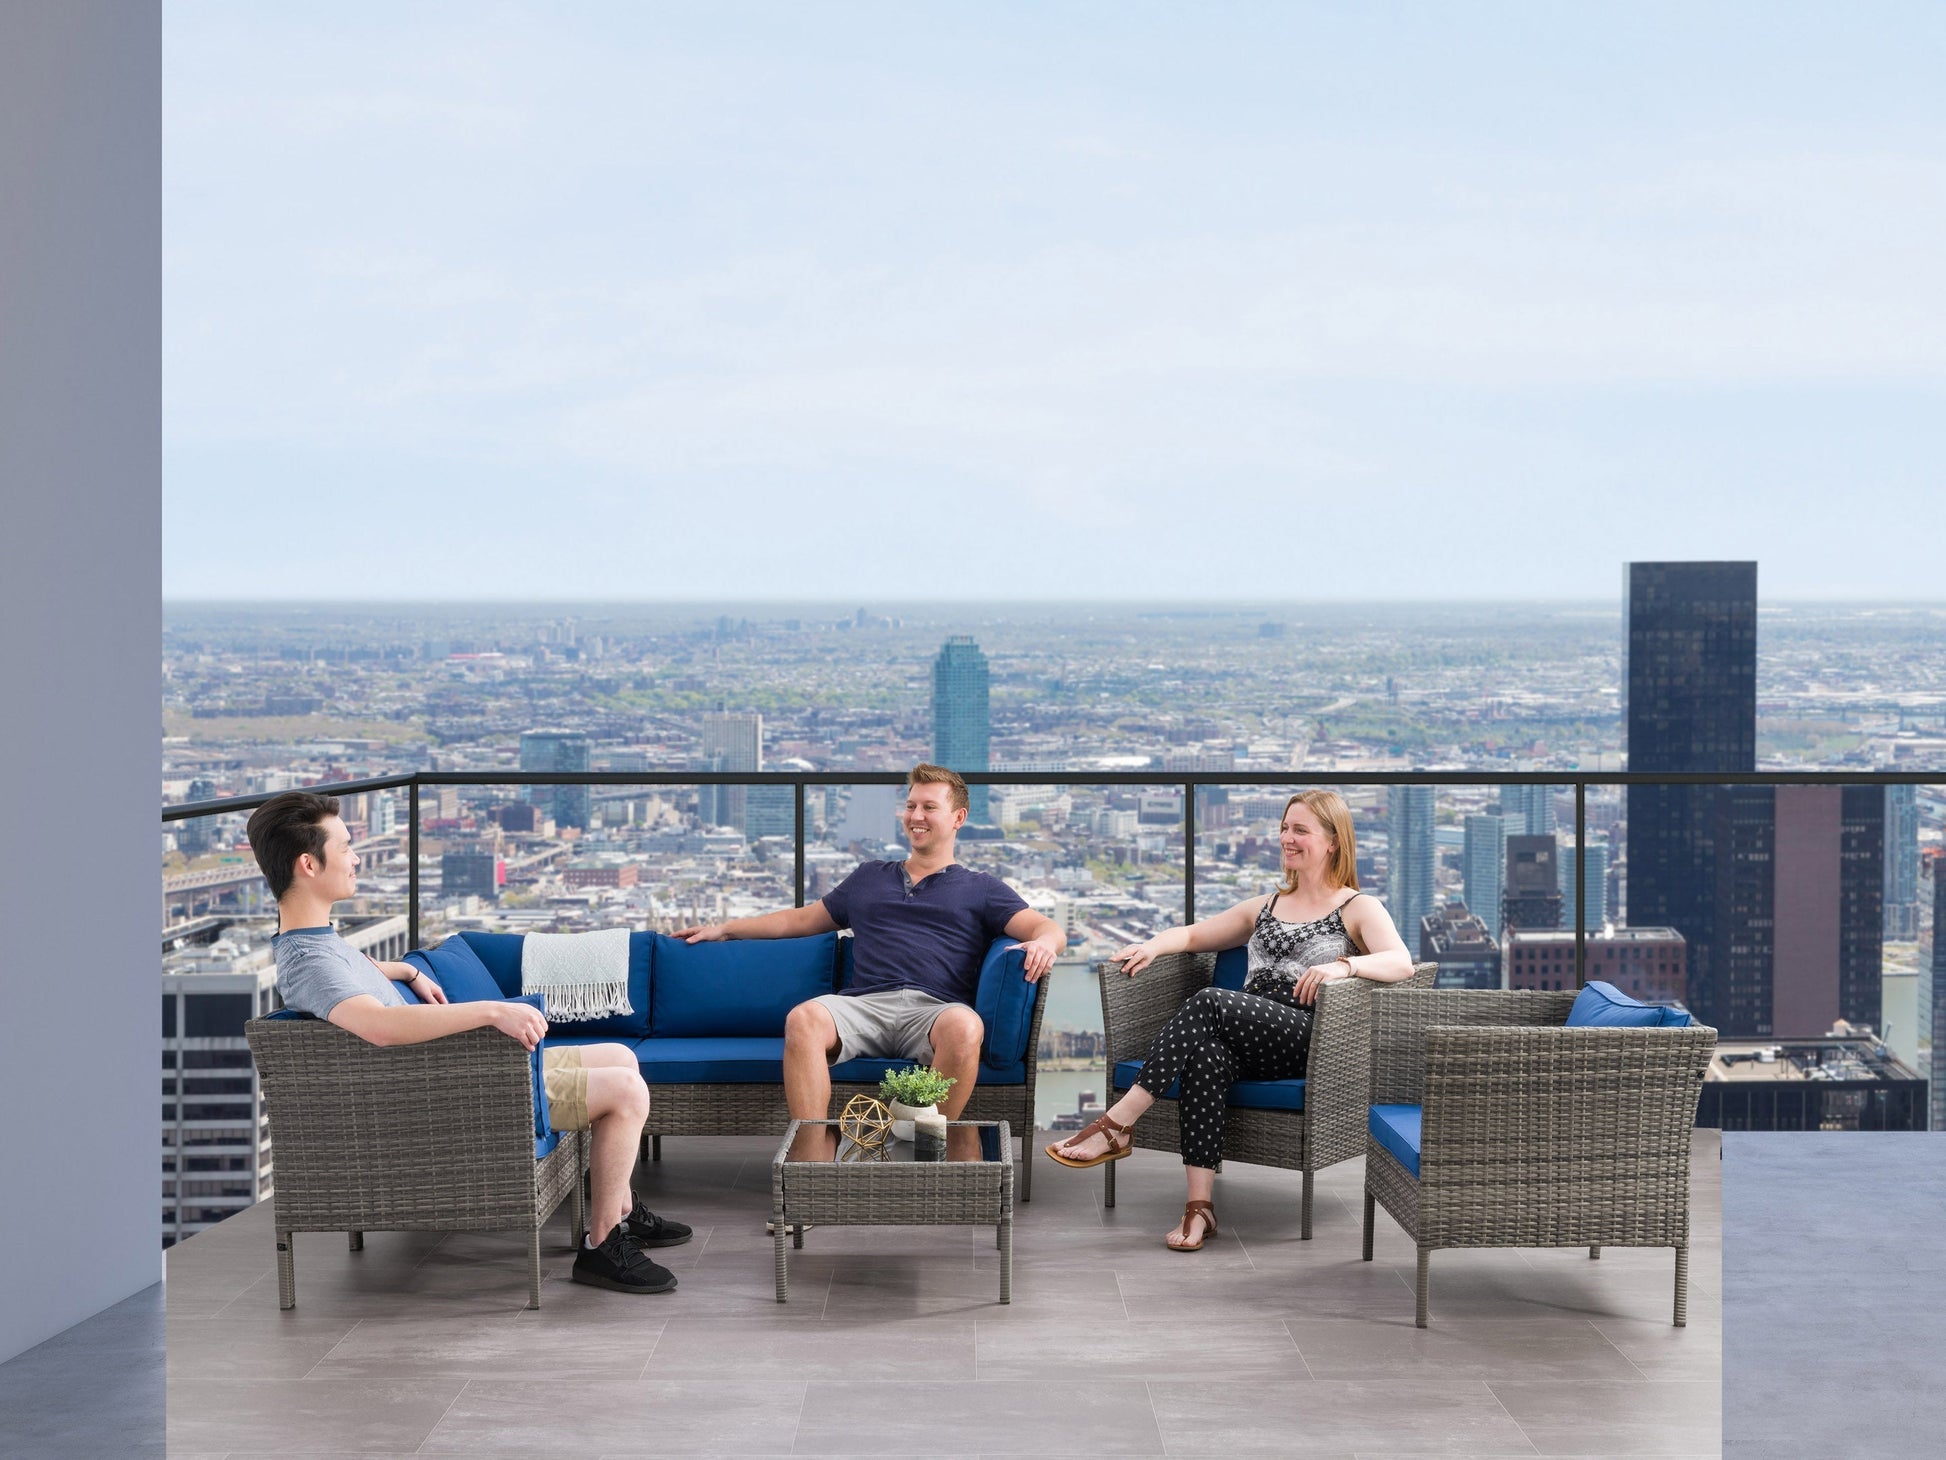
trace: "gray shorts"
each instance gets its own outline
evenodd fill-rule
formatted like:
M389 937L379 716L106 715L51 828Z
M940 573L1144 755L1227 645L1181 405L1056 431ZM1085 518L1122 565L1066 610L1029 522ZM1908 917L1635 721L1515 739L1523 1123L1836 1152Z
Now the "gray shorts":
M829 1012L838 1031L839 1049L834 1064L864 1057L907 1058L929 1066L934 1056L929 1034L935 1019L953 1003L912 988L855 995L821 995L813 1000Z

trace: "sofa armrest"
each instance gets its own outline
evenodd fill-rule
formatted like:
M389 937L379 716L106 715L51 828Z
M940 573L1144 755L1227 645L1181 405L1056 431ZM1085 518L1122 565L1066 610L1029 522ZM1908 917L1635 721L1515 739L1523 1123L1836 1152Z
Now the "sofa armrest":
M1104 1036L1110 1073L1119 1061L1145 1058L1156 1034L1188 998L1210 983L1214 970L1213 954L1163 954L1132 979L1121 971L1120 965L1106 960L1095 963L1102 999Z
M1431 989L1400 987L1386 990L1373 1002L1369 1103L1423 1104L1427 1032L1436 1026L1562 1026L1573 1005L1575 993L1492 990Z
M259 1073L275 1140L279 1213L302 1211L310 1199L337 1201L360 1184L442 1192L442 1209L463 1217L473 1198L484 1211L508 1181L532 1183L535 1157L533 1058L518 1042L493 1029L473 1029L419 1044L379 1047L325 1021L260 1018L246 1023L246 1033Z

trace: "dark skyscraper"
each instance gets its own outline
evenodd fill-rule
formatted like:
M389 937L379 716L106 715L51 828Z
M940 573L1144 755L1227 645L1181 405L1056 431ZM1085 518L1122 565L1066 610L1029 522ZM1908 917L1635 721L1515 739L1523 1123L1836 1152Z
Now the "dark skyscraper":
M1556 837L1550 835L1517 835L1507 837L1502 913L1503 932L1514 930L1553 930L1562 927L1563 900L1559 883Z
M1922 989L1922 1002L1930 1005L1931 1050L1930 1063L1932 1120L1930 1128L1935 1131L1946 1130L1946 1081L1941 1078L1946 1075L1946 856L1935 854L1930 862L1933 913L1931 954L1928 966L1930 976ZM1921 1019L1929 1017L1922 1008Z
M988 770L990 759L989 663L971 636L950 636L933 663L933 761L943 767L962 772ZM988 787L970 786L969 822L980 824L988 822Z
M575 772L589 770L589 742L585 732L565 730L536 730L523 733L520 739L520 769L548 772ZM589 823L590 789L585 785L529 786L528 800L554 819L558 827L586 828Z
M1742 772L1755 769L1756 566L1754 562L1629 563L1624 670L1629 771L1641 773ZM1674 926L1688 942L1690 1007L1702 1021L1731 1031L1723 1023L1716 928L1719 879L1715 856L1719 787L1631 785L1627 797L1628 922L1633 926Z

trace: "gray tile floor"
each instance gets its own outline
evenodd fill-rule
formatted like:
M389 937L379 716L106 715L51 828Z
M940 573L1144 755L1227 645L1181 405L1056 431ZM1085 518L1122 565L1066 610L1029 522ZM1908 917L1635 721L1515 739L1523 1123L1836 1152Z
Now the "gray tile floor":
M1412 1249L1381 1212L1376 1262L1359 1262L1360 1163L1321 1174L1314 1241L1297 1240L1295 1175L1235 1165L1218 1182L1222 1234L1194 1255L1160 1246L1183 1200L1177 1159L1143 1152L1121 1165L1118 1208L1100 1207L1100 1176L1037 1164L1035 1201L1019 1210L1013 1304L998 1306L991 1229L818 1229L792 1258L791 1302L776 1305L765 1217L773 1138L664 1140L665 1160L637 1174L650 1206L697 1226L695 1242L662 1254L681 1282L668 1297L631 1297L571 1285L564 1216L554 1225L540 1312L526 1312L522 1244L517 1237L372 1233L358 1255L338 1235L297 1238L298 1308L279 1313L267 1205L198 1236L169 1254L167 1290L169 1455L239 1459L270 1454L545 1456L989 1456L1719 1455L1720 1451L1720 1169L1715 1132L1697 1133L1689 1328L1670 1326L1672 1254L1661 1250L1443 1252L1433 1258L1432 1327L1413 1328Z

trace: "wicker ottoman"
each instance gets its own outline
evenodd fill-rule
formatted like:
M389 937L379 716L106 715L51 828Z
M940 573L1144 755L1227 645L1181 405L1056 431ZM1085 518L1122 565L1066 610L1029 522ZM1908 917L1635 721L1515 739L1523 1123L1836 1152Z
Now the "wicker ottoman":
M999 1302L1010 1303L1014 1173L1007 1121L953 1122L951 1133L974 1132L980 1149L976 1158L916 1161L911 1143L891 1142L876 1152L863 1149L837 1134L836 1121L792 1121L774 1160L772 1180L777 1302L787 1302L787 1238L801 1248L805 1225L995 1225L999 1255ZM836 1141L835 1155L793 1157L792 1150L803 1127L826 1126ZM961 1144L953 1139L949 1155Z

